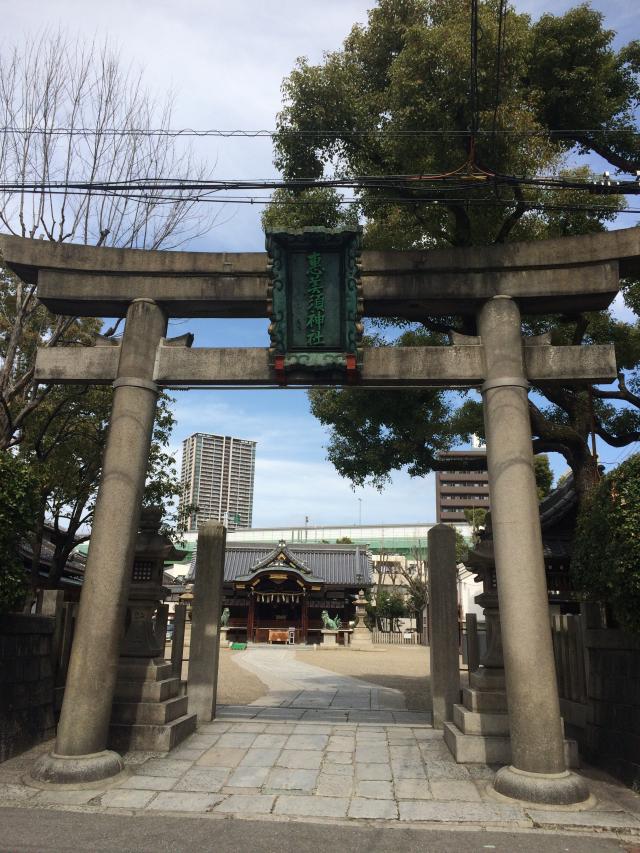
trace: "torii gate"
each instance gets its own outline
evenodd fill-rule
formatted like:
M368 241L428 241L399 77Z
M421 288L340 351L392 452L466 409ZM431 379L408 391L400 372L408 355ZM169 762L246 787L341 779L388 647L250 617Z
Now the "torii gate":
M553 347L546 338L522 338L520 313L575 313L606 308L618 292L619 277L640 272L640 228L526 244L427 251L363 252L361 269L363 315L419 319L427 313L476 316L478 337L455 336L453 347L364 349L357 385L364 387L480 387L483 396L497 574L513 761L496 775L495 789L508 796L536 802L577 803L589 796L585 781L566 769L552 647L527 398L528 382L569 384L609 381L617 376L613 346ZM113 383L115 393L74 642L55 750L41 766L42 777L59 782L106 778L122 770L122 758L106 748L118 657L157 395L162 386L277 386L267 349L190 349L190 335L172 341L165 339L168 317L269 317L270 282L266 254L161 252L68 245L2 236L0 246L6 264L28 283L36 283L39 300L55 314L127 317L121 345L39 350L35 378L43 383ZM287 384L324 384L321 376L290 374Z

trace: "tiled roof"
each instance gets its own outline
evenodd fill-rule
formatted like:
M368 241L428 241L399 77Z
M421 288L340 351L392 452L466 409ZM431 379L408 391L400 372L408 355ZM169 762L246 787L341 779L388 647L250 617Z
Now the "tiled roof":
M295 559L303 563L313 575L320 578L328 585L348 586L371 585L371 555L366 549L356 546L315 544L311 546L287 544L286 549ZM227 545L225 561L224 580L230 582L240 577L247 575L270 554L282 550L270 543L235 544ZM193 580L195 573L196 554L195 551L187 578ZM356 578L361 574L361 579Z

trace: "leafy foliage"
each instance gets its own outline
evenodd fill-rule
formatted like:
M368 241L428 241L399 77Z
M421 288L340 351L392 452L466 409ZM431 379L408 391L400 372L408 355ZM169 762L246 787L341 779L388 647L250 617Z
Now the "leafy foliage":
M364 25L355 25L340 50L326 52L322 63L314 66L302 57L282 85L284 99L275 142L275 162L286 178L319 178L326 175L443 175L467 166L468 175L439 187L436 199L416 182L379 190L368 186L355 192L366 249L406 249L489 244L602 232L626 203L618 195L594 196L581 189L539 189L517 184L498 191L490 180L478 180L479 170L512 175L557 174L589 182L595 177L585 164L566 168L566 154L596 152L613 165L631 173L640 168L640 140L635 109L639 99L640 44L634 41L617 51L601 14L582 4L560 16L544 15L536 22L509 6L500 64L496 63L499 0L479 0L478 113L472 116L468 88L469 56L469 10L456 0L379 0ZM359 485L367 480L381 488L393 470L406 466L417 477L439 467L435 453L483 433L481 404L474 399L436 391L344 391L311 392L312 411L331 431L328 456L339 472ZM591 430L615 448L640 439L639 327L602 312L581 316L525 318L524 331L533 334L551 332L555 344L614 343L620 371L616 390L536 387L529 403L535 453L560 452L572 469L580 496L597 481L597 468L588 443ZM475 334L474 326L457 317L426 316L413 325L387 319L371 323L368 345L388 345L395 329L398 346L447 345L450 330ZM302 194L279 194L264 221L287 219L297 225L338 224L337 195L321 189L315 205L295 208ZM639 312L640 284L629 281L624 288L626 305ZM479 131L471 146L469 130L475 120Z
M640 454L636 454L607 475L584 503L579 516L573 549L571 567L574 583L589 599L609 604L622 627L640 634Z
M367 611L369 618L373 623L378 625L383 630L397 630L397 620L406 615L407 609L403 594L398 590L389 590L383 587L379 587L375 593L375 607L371 601L367 606Z
M113 396L113 388L101 386L55 386L27 422L19 453L22 460L30 466L35 482L38 509L35 513L34 563L32 573L32 584L35 589L39 582L38 569L40 548L45 520L52 525L53 554L49 582L57 584L72 549L80 542L89 538L102 466ZM173 399L162 393L158 401L148 464L144 503L150 505L170 502L180 491L180 484L175 471L175 460L166 450L175 422L172 410Z
M10 452L0 452L0 612L5 612L20 606L23 601L28 585L22 562L18 553L18 544L32 532L35 522L37 503L37 481L29 466Z
M541 500L550 493L554 477L549 462L549 457L545 454L541 454L534 457L534 471L538 496L538 500Z

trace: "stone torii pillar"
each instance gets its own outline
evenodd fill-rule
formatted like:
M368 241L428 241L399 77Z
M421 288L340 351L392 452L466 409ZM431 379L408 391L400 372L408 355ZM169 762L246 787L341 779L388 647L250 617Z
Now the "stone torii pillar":
M560 753L561 729L552 663L527 402L527 383L568 385L611 381L617 375L613 346L554 346L547 338L521 339L519 314L567 314L605 309L618 293L620 277L640 274L640 228L532 243L403 252L366 252L362 254L362 316L419 319L426 314L477 316L479 337L454 336L452 347L366 348L353 385L370 388L483 387L497 562L514 764L497 774L496 789L509 796L550 803L578 802L586 796L584 785L567 773ZM165 252L99 248L0 236L3 261L24 281L37 285L37 297L51 312L76 316L128 317L123 346L57 347L39 349L34 379L41 382L116 384L113 417L105 459L74 649L55 754L44 759L37 769L42 779L71 781L109 777L122 767L119 756L104 750L118 652L157 387L275 387L283 381L274 371L268 348L190 348L190 340L164 340L165 317L273 317L273 284L265 254ZM285 376L288 386L332 385L335 379L301 369Z
M106 749L127 598L158 393L153 377L157 346L166 332L167 320L161 308L151 299L135 299L128 308L114 389L113 405L74 639L54 752L40 758L33 772L34 778L49 782L87 782L114 776L125 767L118 753Z
M567 804L583 801L590 795L585 780L567 770L551 636L544 559L534 470L527 390L529 386L524 368L520 312L514 300L507 296L497 296L483 304L478 316L478 326L484 349L486 369L482 391L491 497L496 569L511 736L512 764L499 770L494 783L495 790L510 797L532 802Z

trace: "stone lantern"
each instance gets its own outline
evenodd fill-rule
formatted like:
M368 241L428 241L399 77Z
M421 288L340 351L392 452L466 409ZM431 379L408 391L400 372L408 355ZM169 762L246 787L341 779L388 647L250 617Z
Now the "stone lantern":
M128 604L125 635L121 648L120 656L126 658L155 658L164 656L165 637L163 630L157 631L154 617L158 606L169 592L163 585L163 575L165 561L180 561L187 552L175 548L169 537L159 532L164 508L160 506L142 508L140 527L136 540Z
M159 605L167 593L162 581L165 561L183 559L185 552L175 548L168 537L160 532L163 507L149 507L142 510L139 530L136 540L124 635L121 646L117 680L111 718L109 741L112 748L169 751L196 729L196 714L188 714L188 697L181 692L180 678L173 675L171 663L164 660L165 629L155 617Z
M358 593L354 600L355 610L355 622L350 643L352 647L361 649L365 647L370 647L373 645L371 632L365 623L366 607L367 602L362 588Z

